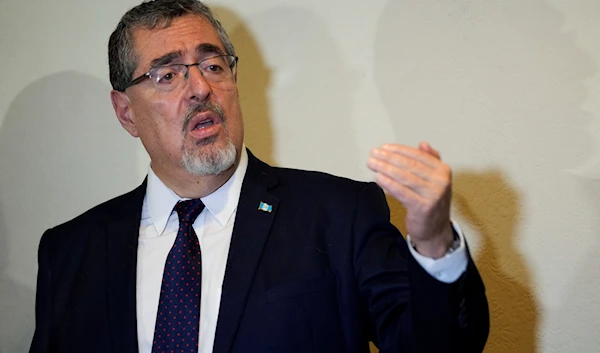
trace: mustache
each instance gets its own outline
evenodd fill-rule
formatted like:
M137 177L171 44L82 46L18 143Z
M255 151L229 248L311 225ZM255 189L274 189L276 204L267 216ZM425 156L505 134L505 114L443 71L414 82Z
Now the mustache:
M223 110L220 105L216 103L211 101L207 101L207 102L195 104L189 107L187 113L186 111L185 117L183 123L183 132L186 132L189 124L190 120L194 118L197 114L209 111L217 115L220 119L222 123L226 126L226 119Z

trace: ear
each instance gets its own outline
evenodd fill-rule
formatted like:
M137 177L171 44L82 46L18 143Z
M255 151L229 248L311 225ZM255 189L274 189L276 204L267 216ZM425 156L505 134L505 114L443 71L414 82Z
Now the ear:
M139 133L135 125L134 116L133 112L130 106L131 104L130 100L126 93L114 90L112 90L110 94L113 107L118 119L125 130L126 130L134 137L139 137Z

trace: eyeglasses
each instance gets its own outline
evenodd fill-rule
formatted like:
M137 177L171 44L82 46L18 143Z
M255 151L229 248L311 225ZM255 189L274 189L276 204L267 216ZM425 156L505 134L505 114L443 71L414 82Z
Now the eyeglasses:
M189 64L173 64L155 67L146 73L134 79L122 89L124 90L149 78L156 90L165 92L174 91L183 88L187 81L189 74L189 68L196 65L205 79L210 83L219 86L233 83L236 72L238 57L231 55L220 55L204 59L197 63Z

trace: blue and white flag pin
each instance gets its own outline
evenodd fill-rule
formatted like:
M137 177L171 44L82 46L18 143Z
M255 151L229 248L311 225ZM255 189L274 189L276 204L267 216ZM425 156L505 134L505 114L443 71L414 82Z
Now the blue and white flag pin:
M259 210L266 212L271 213L273 209L273 206L261 201L258 207L258 211Z

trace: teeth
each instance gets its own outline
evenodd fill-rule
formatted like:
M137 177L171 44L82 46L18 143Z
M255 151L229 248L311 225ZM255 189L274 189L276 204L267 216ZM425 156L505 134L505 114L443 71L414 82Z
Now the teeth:
M205 120L199 123L195 126L194 130L201 129L208 127L213 125L215 123L210 119L206 120Z

